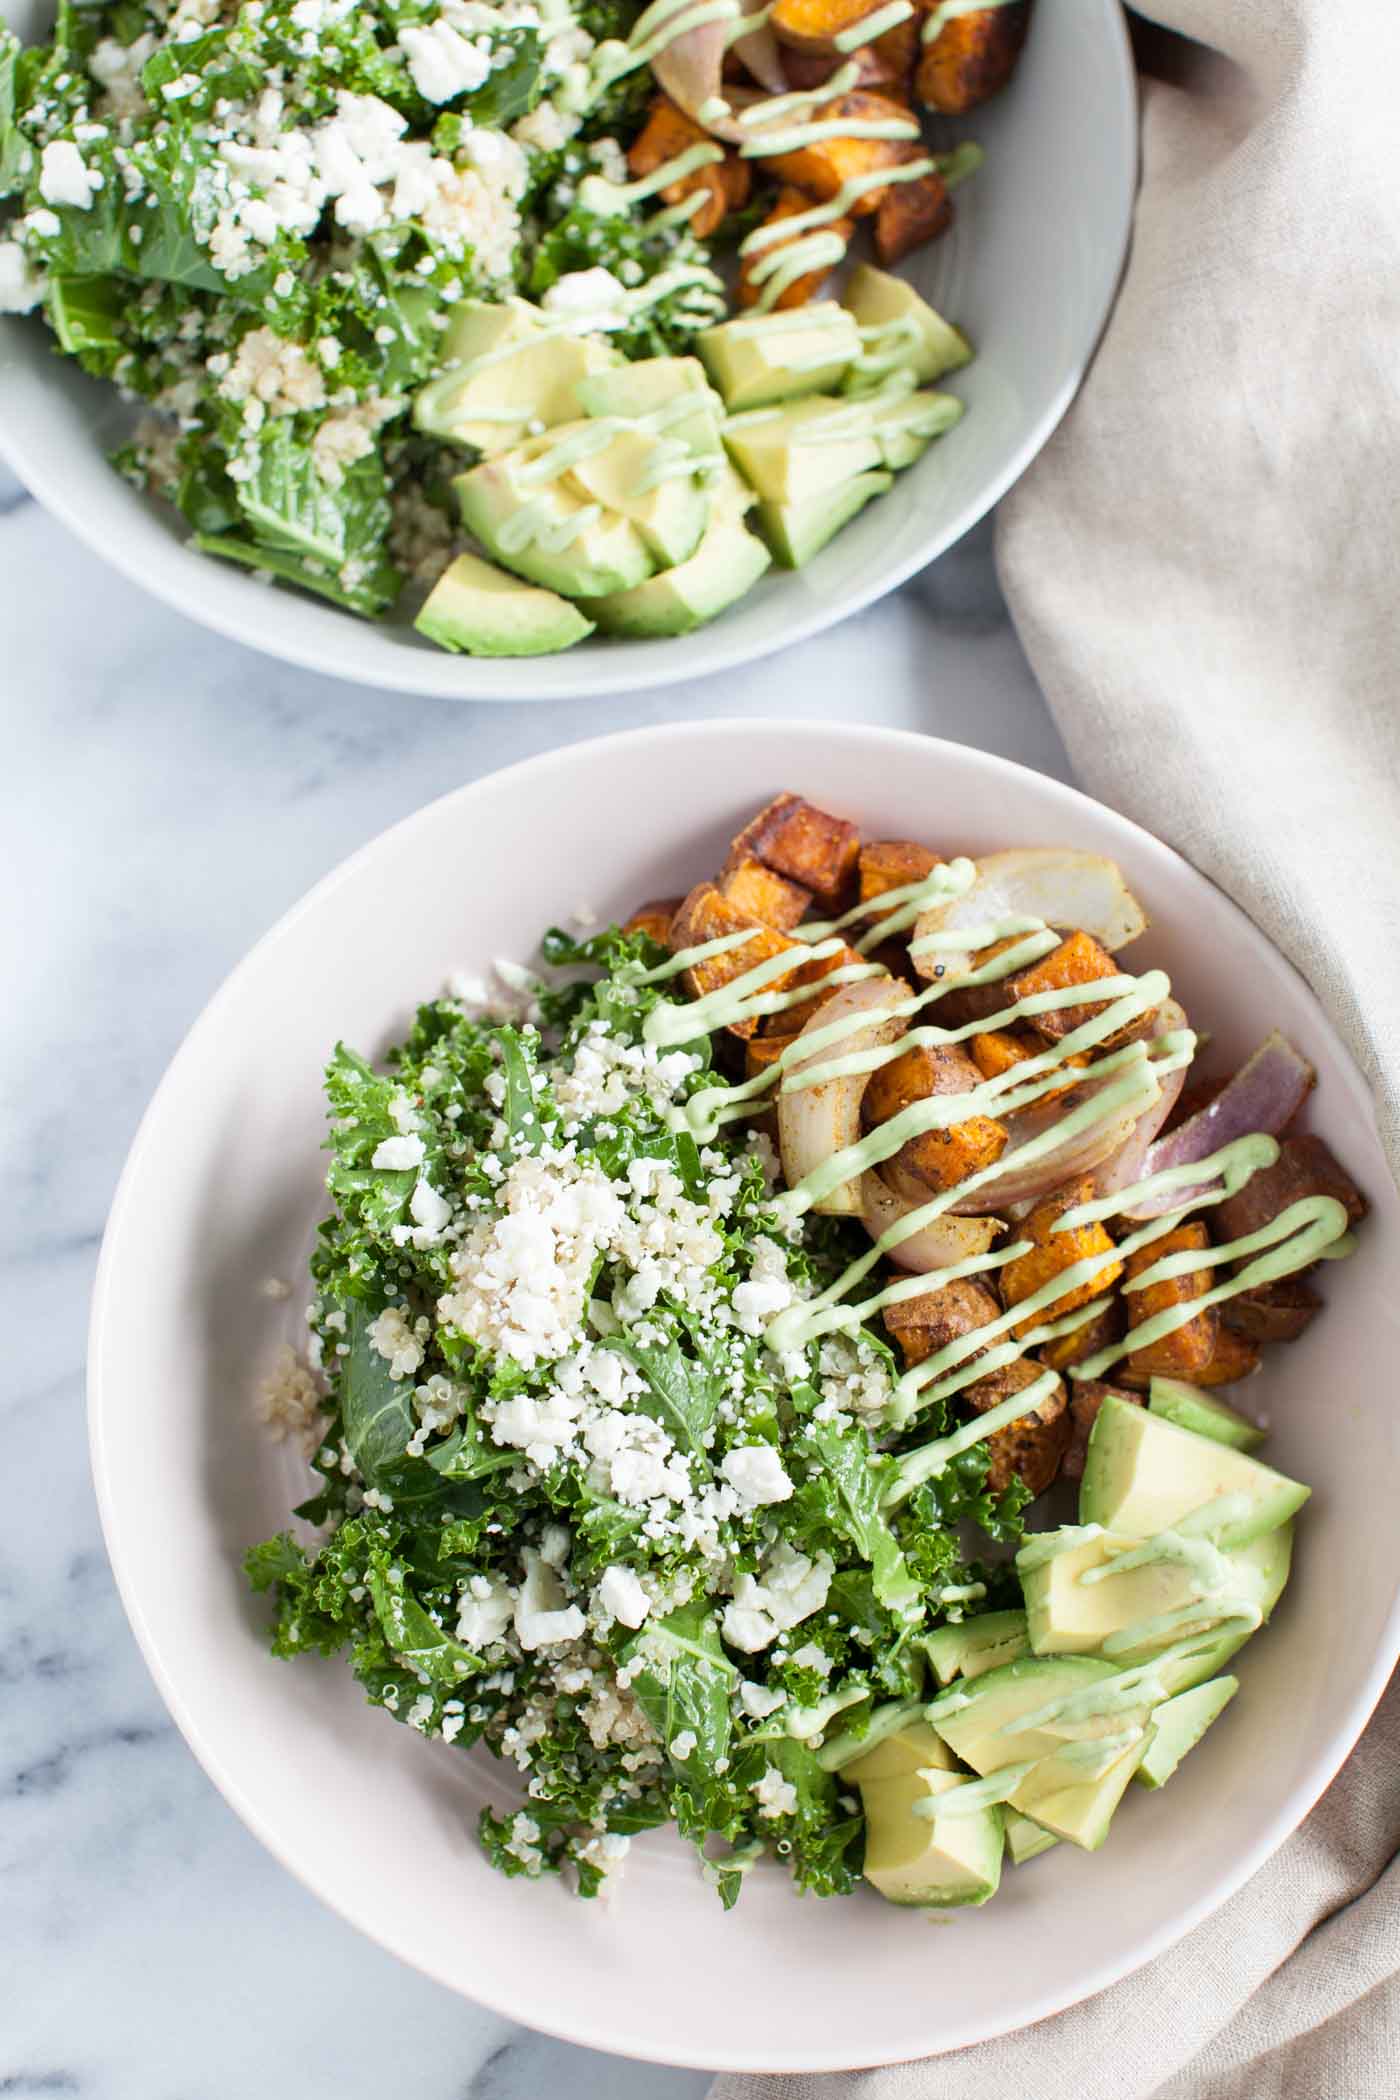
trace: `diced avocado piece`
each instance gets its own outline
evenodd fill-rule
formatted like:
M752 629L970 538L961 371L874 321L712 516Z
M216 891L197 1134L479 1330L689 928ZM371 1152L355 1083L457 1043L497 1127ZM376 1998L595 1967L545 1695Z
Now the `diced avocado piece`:
M469 299L456 303L449 311L439 342L439 361L442 366L457 365L545 336L546 330L541 310L522 299L512 297L500 302Z
M756 493L725 457L709 471L706 478L711 501L712 521L725 520L732 523L739 523L758 501Z
M697 340L698 353L731 412L820 392L838 382L861 349L858 324L850 312L830 300L783 312L744 316L701 332Z
M593 632L593 625L574 605L550 591L523 582L469 553L458 556L437 582L414 622L418 631L447 649L487 657L521 657L552 653L566 649Z
M879 1742L863 1755L843 1768L843 1780L852 1780L862 1785L868 1781L910 1776L921 1769L955 1770L955 1762L939 1736L925 1723L910 1723Z
M1009 1810L1005 1815L1005 1839L1007 1852L1014 1865L1022 1865L1061 1842L1055 1835L1016 1810Z
M1150 1380L1149 1410L1182 1428L1241 1450L1250 1450L1263 1440L1265 1432L1254 1422L1231 1406L1200 1387L1172 1378L1155 1377Z
M892 484L892 475L886 471L869 471L798 506L760 502L757 513L758 524L780 566L799 568L817 554L871 499L886 492Z
M974 353L966 337L925 302L909 283L868 264L860 264L853 272L844 293L844 302L860 329L888 329L884 342L887 346L895 335L893 324L906 324L900 335L907 336L910 365L922 385L971 362Z
M692 357L659 357L639 361L580 380L576 390L579 406L587 417L647 417L658 431L679 440L697 457L713 458L720 453L720 417L724 406L711 387L701 362Z
M688 561L654 576L632 588L590 601L585 609L605 632L642 638L679 635L704 625L744 595L771 564L766 546L744 527L738 514L725 510L725 496L716 497L716 514L695 554Z
M939 1684L946 1685L959 1675L970 1679L1025 1655L1030 1649L1026 1613L1012 1610L985 1614L956 1624L943 1625L921 1642Z
M528 430L554 426L577 417L577 384L619 363L618 355L602 338L545 333L530 309L515 301L499 308L461 307L445 338L443 368L418 391L413 409L414 426L434 436L492 454L514 447Z
M633 588L651 573L655 564L632 523L581 499L554 481L535 486L516 479L522 462L516 454L482 463L454 480L464 523L496 560L519 575L568 596L591 597Z
M1021 1809L1053 1834L1086 1850L1097 1850L1106 1839L1113 1816L1143 1756L1149 1733L1145 1730L1107 1762L1090 1762L1091 1777L1052 1783L1065 1759L1050 1760L1029 1775L1014 1797ZM1083 1744L1073 1746L1076 1752L1088 1748Z
M620 429L603 450L586 452L574 459L563 478L573 492L631 520L660 565L668 568L686 561L697 551L708 521L710 502L680 441ZM569 432L597 431L598 423L585 421L558 427L536 442L541 449L566 442ZM679 465L686 470L678 473L661 471Z
M1034 1559L1021 1569L1031 1647L1039 1654L1100 1652L1107 1640L1118 1644L1136 1628L1142 1639L1130 1647L1117 1645L1108 1652L1120 1668L1195 1630L1203 1631L1239 1604L1235 1590L1222 1590L1217 1598L1203 1593L1196 1571L1181 1554L1167 1553L1114 1574L1113 1562L1141 1543L1133 1538L1096 1529L1085 1538L1086 1527L1067 1527L1059 1552L1046 1550L1057 1534L1038 1534Z
M865 1781L860 1787L866 1819L865 1876L888 1901L904 1906L942 1908L977 1905L994 1895L999 1883L1003 1848L1003 1817L999 1805L928 1818L914 1813L915 1806L965 1784L957 1772L926 1768L908 1775Z
M1267 1623L1287 1582L1291 1564L1293 1528L1290 1522L1228 1555L1232 1565L1231 1595L1254 1606L1260 1612L1260 1624ZM1176 1695L1213 1677L1236 1654L1256 1629L1246 1620L1236 1620L1221 1628L1218 1634L1183 1638L1179 1652L1170 1654L1153 1669L1169 1695Z
M1090 1435L1080 1494L1080 1519L1140 1539L1174 1526L1207 1504L1218 1504L1220 1521L1209 1533L1214 1543L1225 1549L1243 1545L1292 1517L1311 1490L1215 1439L1197 1435L1147 1410L1110 1395L1102 1402Z
M1134 1775L1140 1784L1150 1788L1160 1787L1173 1775L1185 1755L1196 1745L1238 1690L1238 1678L1224 1675L1173 1697L1155 1710L1149 1744Z
M875 439L880 448L882 465L893 470L904 469L916 462L934 438L941 435L959 421L964 412L964 402L950 394L925 389L893 400L871 400L871 406Z
M865 405L818 394L785 407L761 409L730 420L723 436L731 458L762 499L780 505L801 505L880 463L880 448L874 433L871 411Z

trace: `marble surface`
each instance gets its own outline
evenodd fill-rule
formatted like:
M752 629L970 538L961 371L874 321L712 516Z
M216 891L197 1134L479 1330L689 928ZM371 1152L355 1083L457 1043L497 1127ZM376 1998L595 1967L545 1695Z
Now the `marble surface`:
M0 1168L7 1197L0 1223L8 1366L0 1403L7 1495L0 1551L0 2093L8 2100L247 2100L250 2095L372 2100L700 2100L705 2075L623 2063L519 2030L404 1969L329 1913L265 1854L211 1787L168 1719L127 1629L102 1548L89 1477L83 1403L84 1315L104 1218L123 1157L146 1100L190 1022L240 955L315 879L373 834L444 789L534 752L625 725L733 713L872 721L938 732L1067 777L1066 760L999 601L986 526L897 595L832 633L732 678L629 699L511 709L386 696L286 668L203 632L130 588L67 535L0 469L6 747L0 792L9 909L0 914Z

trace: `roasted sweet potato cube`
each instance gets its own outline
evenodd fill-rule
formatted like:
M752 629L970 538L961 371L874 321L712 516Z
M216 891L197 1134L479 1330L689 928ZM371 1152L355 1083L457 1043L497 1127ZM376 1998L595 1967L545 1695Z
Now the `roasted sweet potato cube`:
M868 842L860 847L858 859L859 898L861 902L869 902L893 890L924 881L943 860L942 856L912 840Z
M883 192L875 214L874 245L878 262L887 269L893 268L908 255L949 231L956 211L942 174L935 170L913 180L890 184Z
M698 192L703 200L687 221L689 230L702 240L714 234L730 211L746 204L751 184L750 166L735 154L726 154L723 160L704 165L666 186L660 193L663 203L673 205ZM639 177L651 174L667 162L700 143L713 143L705 129L663 94L653 100L645 126L628 151L630 172Z
M1023 1038L1011 1031L989 1031L972 1036L969 1046L973 1060L983 1078L998 1077L1043 1051L1045 1046L1029 1038ZM1047 1105L1074 1092L1074 1082L1066 1086L1058 1087L1038 1097L1037 1105ZM1082 1068L1089 1060L1080 1052L1064 1060L1066 1067Z
M1241 1293L1220 1308L1223 1324L1248 1339L1261 1343L1293 1341L1298 1338L1321 1308L1322 1299L1300 1276L1291 1276Z
M1079 931L1069 934L1053 952L1007 979L1000 988L1006 1005L1033 995L1085 985L1119 974L1113 958L1092 935ZM1024 1025L1048 1042L1058 1042L1104 1008L1101 1000L1028 1015ZM1097 1048L1111 1047L1141 1033L1148 1024L1148 1017L1143 1017L1112 1032Z
M1161 1260L1176 1254L1205 1252L1210 1240L1203 1222L1190 1219L1129 1256L1124 1279L1129 1331L1171 1309L1185 1306L1204 1296L1213 1284L1214 1270L1205 1266L1131 1292L1125 1287ZM1219 1320L1214 1308L1206 1308L1172 1331L1130 1353L1123 1364L1125 1381L1163 1375L1194 1381L1215 1352Z
M1069 1407L1071 1430L1061 1469L1064 1479L1079 1480L1083 1474L1089 1436L1100 1408L1106 1398L1114 1397L1139 1406L1144 1405L1143 1396L1123 1387L1097 1381L1086 1380L1070 1383Z
M952 1342L997 1319L1000 1309L994 1294L971 1278L954 1278L941 1286L884 1308L883 1317L887 1329L900 1346L907 1366L923 1361ZM975 1353L984 1353L987 1343Z
M989 1116L974 1114L954 1124L926 1131L908 1140L888 1166L891 1183L905 1194L936 1193L995 1163L1009 1140L1005 1128ZM914 1103L942 1095L968 1093L980 1078L970 1059L959 1048L924 1045L908 1051L873 1073L863 1098L862 1112L868 1128L888 1121Z
M790 1034L774 1035L757 1034L748 1038L745 1043L745 1077L751 1079L771 1068L795 1038Z
M643 933L663 947L668 946L671 923L683 900L677 897L647 901L626 920L623 931L629 934Z
M999 1274L1004 1305L1011 1307L1052 1284L1058 1276L1082 1261L1095 1260L1095 1267L1087 1279L1071 1286L1018 1323L1014 1331L1019 1337L1040 1324L1058 1319L1102 1294L1123 1274L1123 1263L1102 1223L1091 1223L1060 1231L1054 1229L1060 1217L1093 1197L1093 1181L1086 1177L1042 1199L1017 1229L1017 1237L1032 1243L1029 1251L1006 1264Z
M842 982L830 982L837 971L867 968L870 961L846 944L841 949L802 964L793 974L785 988L792 993L811 985L812 994L772 1017L767 1025L771 1032L797 1032L807 1025L822 1005L844 987Z
M781 932L788 932L802 919L811 901L811 892L774 871L750 854L731 861L720 877L719 888L727 899L748 916Z
M774 179L802 191L810 201L830 202L851 178L862 178L909 160L915 140L908 138L841 135L826 136L786 153L765 156L765 166ZM817 125L838 122L864 125L914 122L907 107L892 98L871 89L857 88L813 108L807 121ZM850 209L854 218L874 214L887 191L880 185L865 192Z
M916 95L929 107L949 115L962 115L1001 90L1012 74L1026 39L1030 14L1030 0L1010 0L1010 4L988 6L948 19L923 51L916 77ZM923 0L931 10L934 0Z
M750 307L757 303L766 288L767 275L758 269L792 239L803 237L799 232L742 257L736 295L740 307ZM829 264L805 273L785 286L775 302L779 311L795 310L814 299L829 278L834 265ZM812 209L814 199L795 187L787 186L780 190L772 209L763 223L767 227L774 227ZM846 245L856 232L853 218L838 217L821 230L835 234Z
M990 1460L987 1482L993 1492L1002 1493L1018 1475L1034 1497L1044 1492L1057 1477L1073 1428L1064 1383L1057 1378L1055 1385L1030 1413L1011 1421L985 1441ZM959 1397L978 1414L985 1413L1031 1385L1043 1375L1044 1366L1025 1357L969 1385Z
M685 986L696 999L729 984L768 958L790 951L799 960L804 948L776 931L758 924L723 896L713 883L698 884L683 901L672 922L668 942L674 953L749 929L751 938L736 947L692 965L683 972ZM730 1024L729 1032L745 1040L758 1032L757 1016ZM790 973L775 978L765 990L781 990L789 980Z
M1036 1353L1047 1367L1062 1371L1081 1362L1101 1349L1120 1339L1126 1327L1126 1318L1121 1300L1116 1298L1079 1328L1040 1345Z
M1295 1202L1315 1194L1335 1198L1343 1204L1351 1224L1358 1224L1368 1212L1368 1202L1319 1136L1303 1135L1284 1139L1275 1165L1257 1170L1237 1193L1220 1205L1215 1213L1219 1240L1247 1237L1272 1221Z
M913 1047L876 1069L871 1075L862 1100L862 1115L868 1129L892 1119L913 1103L942 1095L970 1093L979 1083L979 1073L969 1057L956 1045L924 1045Z
M734 839L730 861L752 855L770 869L805 887L829 905L839 902L855 876L860 842L856 826L824 811L787 791L775 797Z
M872 10L871 0L777 0L769 16L770 25L781 43L799 50L828 54L835 53L834 37L858 25Z
M1217 1321L1213 1353L1209 1359L1192 1374L1192 1382L1200 1386L1209 1387L1234 1383L1253 1374L1260 1366L1259 1345L1221 1321Z

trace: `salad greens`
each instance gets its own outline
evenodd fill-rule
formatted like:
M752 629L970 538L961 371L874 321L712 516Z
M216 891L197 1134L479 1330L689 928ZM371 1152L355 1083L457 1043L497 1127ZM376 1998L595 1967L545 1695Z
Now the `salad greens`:
M922 1636L960 1615L968 1584L992 1606L1015 1577L966 1560L960 1526L1015 1540L1023 1492L988 1494L986 1451L975 1447L888 1515L877 1490L898 1443L878 1427L891 1390L891 1352L875 1328L776 1357L763 1329L777 1307L825 1286L849 1257L853 1225L786 1212L771 1146L741 1124L703 1147L674 1125L673 1108L706 1081L710 1040L660 1054L642 1040L642 1020L662 992L636 979L663 951L616 929L581 943L553 931L542 952L568 976L522 994L509 1018L449 996L427 1003L382 1072L342 1044L327 1067L331 1211L312 1255L311 1353L321 1381L281 1418L307 1432L317 1484L291 1529L251 1549L247 1576L274 1601L273 1653L344 1656L370 1702L422 1733L501 1760L500 1811L482 1814L480 1842L507 1875L565 1873L585 1897L599 1892L635 1833L673 1822L727 1907L758 1857L777 1854L802 1890L844 1894L861 1874L864 1829L857 1798L820 1755L833 1739L860 1740L878 1704L917 1697L923 1685Z

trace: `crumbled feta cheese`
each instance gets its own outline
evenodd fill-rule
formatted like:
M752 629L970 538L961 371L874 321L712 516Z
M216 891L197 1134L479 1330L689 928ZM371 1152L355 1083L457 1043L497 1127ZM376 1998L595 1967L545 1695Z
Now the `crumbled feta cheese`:
M745 1504L752 1507L783 1502L793 1494L793 1483L783 1467L779 1453L773 1446L765 1443L737 1448L726 1454L720 1469L724 1478L735 1490Z
M415 1187L409 1203L410 1215L418 1229L413 1235L415 1245L424 1246L440 1239L452 1216L451 1207L444 1197L425 1180L420 1178Z
M40 304L44 292L44 279L30 264L24 250L18 242L4 239L0 244L0 312L28 313Z
M479 1651L499 1642L513 1621L515 1601L504 1581L479 1576L471 1579L463 1593L456 1628L457 1638L470 1648Z
M634 1571L619 1565L611 1565L605 1569L597 1588L598 1602L606 1614L619 1623L633 1629L642 1626L650 1609L650 1601L640 1580Z
M527 1651L579 1639L585 1630L584 1614L579 1607L565 1604L563 1590L557 1575L534 1549L525 1548L523 1554L527 1574L515 1601L514 1625L521 1647Z
M585 333L613 330L627 325L628 307L626 290L607 268L599 267L563 274L543 295L542 304L545 311L565 324L572 333Z
M752 1783L750 1790L758 1800L760 1817L774 1819L795 1814L798 1804L798 1798L795 1785L784 1777L777 1767L768 1765L759 1779Z
M102 182L102 174L89 169L78 149L70 140L54 140L43 147L39 180L40 193L49 204L88 210Z
M754 1719L765 1719L785 1704L785 1693L747 1680L743 1680L739 1688L739 1701L744 1712Z
M726 1641L743 1652L756 1653L770 1645L781 1631L789 1630L822 1608L826 1601L835 1564L823 1553L814 1559L802 1554L786 1540L780 1540L764 1563L760 1577L742 1573L735 1582L733 1597L723 1613L722 1630Z
M379 1142L371 1158L371 1167L376 1170L408 1171L421 1166L425 1155L423 1141L419 1136L397 1135Z
M400 28L398 41L408 60L410 73L420 94L430 103L439 106L482 85L491 71L489 52L466 40L440 16L427 26Z

